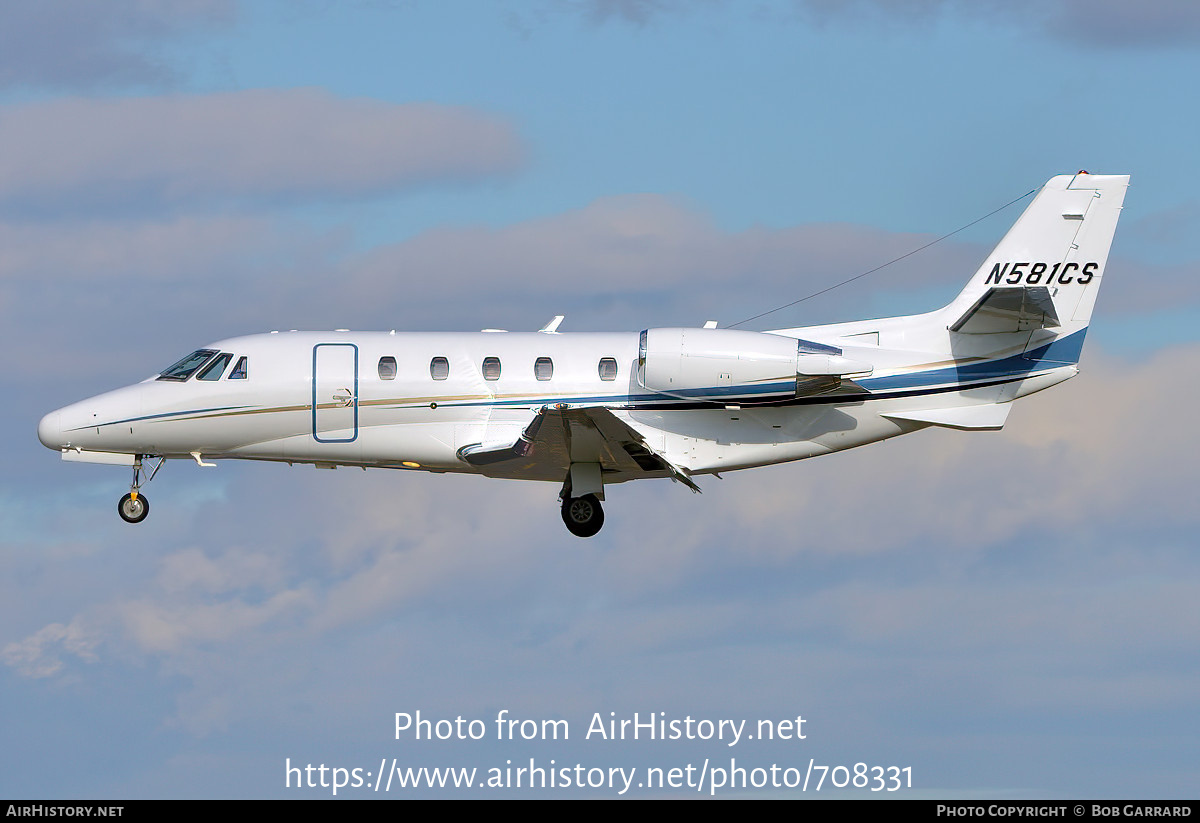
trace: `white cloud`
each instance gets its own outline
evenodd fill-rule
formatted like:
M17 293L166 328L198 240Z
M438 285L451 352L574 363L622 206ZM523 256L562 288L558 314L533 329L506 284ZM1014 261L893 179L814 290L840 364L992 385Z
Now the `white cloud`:
M1112 47L1156 47L1193 44L1200 40L1200 6L1190 0L1145 0L1134 5L1118 0L1061 0L1050 9L1047 30L1059 38L1084 44Z
M389 307L388 322L403 325L404 312L411 306L461 318L465 293L483 325L507 327L536 323L565 310L569 328L605 329L698 322L715 316L723 326L809 295L913 252L933 240L929 235L892 232L867 226L815 223L777 229L758 227L732 232L721 229L704 211L662 195L606 196L575 210L502 227L454 226L430 230L397 244L381 246L339 264L347 309L351 295L372 294ZM780 327L869 317L888 304L881 296L909 301L883 313L898 314L937 309L938 302L913 302L913 295L942 290L945 301L956 294L988 253L985 245L944 241L815 300L751 322L750 328ZM1139 313L1179 307L1200 295L1194 265L1163 266L1113 259L1099 309L1111 313Z
M90 283L105 288L119 282L142 285L147 282L214 281L245 270L248 262L270 259L275 266L287 265L289 258L318 255L330 244L332 232L324 237L285 222L262 217L217 215L213 216L177 216L147 220L95 220L36 223L0 222L0 246L6 251L0 259L0 278L33 282L51 280L60 290L66 282L76 287Z
M54 213L84 210L151 210L244 202L267 202L372 196L439 181L466 181L513 172L522 162L523 146L513 130L503 119L466 108L425 103L398 104L363 98L339 98L319 89L261 89L213 94L100 99L68 98L0 108L0 129L5 133L5 152L0 157L0 204L26 212Z
M1057 39L1093 46L1133 47L1184 44L1200 39L1200 10L1191 0L1146 0L1134 6L1121 0L984 0L905 0L796 0L796 6L820 23L844 20L862 22L881 17L890 21L925 23L942 15L959 15L978 18L989 23L1003 22L1014 26L1039 30Z
M0 86L70 88L89 88L119 85L163 84L174 80L174 73L152 53L155 45L173 40L191 31L206 30L229 25L235 16L236 0L107 0L101 4L84 0L44 0L32 3L6 3L0 23Z
M95 662L98 658L94 651L100 640L88 629L80 618L76 618L66 625L59 623L49 624L23 640L6 645L0 655L4 663L14 668L23 676L34 678L44 678L57 674L64 669L63 654L69 654L88 662Z
M601 23L611 19L620 19L639 25L644 25L657 16L680 9L681 4L672 0L585 0L581 2L575 1L574 5L586 10L592 21Z
M928 242L931 238L843 224L811 224L783 229L752 228L741 232L724 232L703 212L660 195L626 195L599 199L579 209L502 228L454 227L428 231L402 243L380 247L342 266L353 294L393 295L395 304L413 302L440 307L445 300L458 304L464 291L488 300L487 309L495 314L530 304L561 307L576 304L586 313L617 303L632 308L625 322L669 323L651 311L665 306L674 313L713 311L715 307L747 313L771 307L757 295L768 293L792 299L880 265ZM899 266L871 282L877 288L890 275L910 286L929 286L939 275L965 283L982 254L970 246L946 244L929 249L918 265ZM777 323L785 326L795 315L784 315ZM724 315L723 324L743 318ZM848 299L864 301L861 290ZM756 284L752 293L746 289L747 281Z
M768 3L754 5L755 13L792 7L800 11L805 19L822 26L837 23L870 24L882 21L927 25L943 16L955 15L1040 31L1055 38L1084 45L1112 47L1134 47L1184 45L1200 40L1200 8L1191 0L1147 0L1134 4L1120 0L794 0L789 4ZM590 22L601 24L614 19L642 26L692 12L695 4L661 0L570 0L570 6L584 14Z
M261 628L266 624L303 613L312 603L311 593L303 590L284 589L276 592L261 602L248 602L236 599L213 602L172 598L169 602L138 600L122 604L119 609L124 629L142 651L153 654L186 652L214 643L225 643Z

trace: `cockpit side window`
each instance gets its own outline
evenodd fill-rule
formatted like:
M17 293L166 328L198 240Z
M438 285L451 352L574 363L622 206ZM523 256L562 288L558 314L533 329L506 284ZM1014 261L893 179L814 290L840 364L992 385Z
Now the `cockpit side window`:
M213 355L218 354L216 350L201 349L189 354L162 372L157 379L182 382L187 380L194 372L208 361Z
M227 379L247 379L248 373L248 361L246 356L241 356L237 362L234 368L230 373Z
M208 381L216 381L220 379L229 363L232 358L232 354L228 353L223 353L216 358L197 375L197 380Z

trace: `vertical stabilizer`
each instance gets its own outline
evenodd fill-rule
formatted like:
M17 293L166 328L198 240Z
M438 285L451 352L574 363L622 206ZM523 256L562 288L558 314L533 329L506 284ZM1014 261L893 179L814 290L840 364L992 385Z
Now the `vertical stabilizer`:
M946 308L947 328L960 335L1030 333L1027 354L1063 363L1077 363L1083 336L1091 316L1129 180L1128 175L1094 175L1083 172L1049 179L957 298Z

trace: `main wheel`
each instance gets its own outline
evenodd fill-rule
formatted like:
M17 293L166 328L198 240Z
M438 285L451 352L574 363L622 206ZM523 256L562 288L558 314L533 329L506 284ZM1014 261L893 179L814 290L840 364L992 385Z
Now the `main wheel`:
M122 519L129 523L139 523L147 517L149 510L149 504L147 498L140 493L135 500L128 492L120 500L117 508Z
M600 502L594 494L588 494L581 497L564 499L562 506L562 518L566 526L571 533L580 537L591 537L598 533L604 524L604 515Z

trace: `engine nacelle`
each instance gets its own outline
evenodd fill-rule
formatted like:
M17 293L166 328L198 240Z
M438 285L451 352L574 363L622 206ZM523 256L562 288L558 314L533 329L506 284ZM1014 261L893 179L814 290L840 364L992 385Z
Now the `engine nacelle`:
M774 334L726 329L664 328L646 330L641 333L637 378L639 384L650 391L681 398L740 404L767 403L806 395L827 393L842 389L847 375L870 374L872 365L843 358L839 348Z

